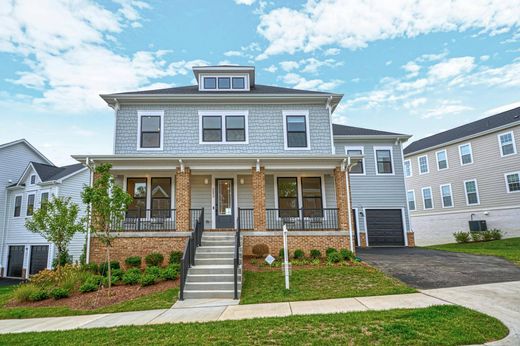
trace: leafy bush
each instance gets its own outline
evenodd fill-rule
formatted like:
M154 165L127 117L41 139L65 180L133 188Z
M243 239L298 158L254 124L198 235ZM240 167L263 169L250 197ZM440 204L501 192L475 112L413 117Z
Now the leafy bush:
M269 254L269 248L267 244L257 244L253 246L252 251L253 254L258 257L264 257Z
M125 284L129 285L133 285L138 283L141 277L141 272L140 270L136 268L132 268L132 269L127 270L124 274L122 279Z
M294 258L297 259L303 259L305 255L303 250L299 249L298 249L296 250L295 250L294 254Z
M319 258L315 258L311 260L310 263L312 265L316 266L321 264L321 262Z
M160 274L160 278L164 280L176 280L179 276L179 272L180 268L178 265L172 264L162 269Z
M115 282L121 281L124 274L124 271L120 269L114 269L112 272L112 281Z
M72 264L72 256L70 256L66 250L60 254L55 258L54 258L52 263L52 267L55 268L58 266L64 266L68 264Z
M284 257L284 250L282 247L279 251L279 255L280 259L283 259Z
M151 275L154 276L155 279L157 279L159 278L161 273L161 269L159 267L155 266L150 266L146 268L144 273L147 275Z
M310 257L314 259L320 258L321 256L321 252L319 250L315 249L311 249L310 252Z
M179 264L181 263L182 255L183 257L183 252L179 251L173 251L170 253L169 260L169 264Z
M145 257L145 261L148 267L149 266L154 266L158 267L161 266L164 260L164 256L160 253L156 252L153 252Z
M485 231L483 231L482 234L482 240L485 241L489 241L494 240L493 233L489 230Z
M16 301L20 302L24 302L32 300L29 298L34 294L39 291L39 288L34 285L30 284L21 284L14 290L13 295Z
M326 255L328 258L329 254L330 254L338 251L337 250L337 249L330 247L326 249Z
M100 280L103 278L100 276L91 276L80 286L79 290L81 293L92 292L98 290L100 284Z
M49 298L49 295L46 290L42 289L40 289L34 292L29 296L29 300L32 301L40 301Z
M108 263L106 262L101 262L99 266L99 272L100 274L105 276L108 275ZM120 263L117 261L111 261L110 264L111 270L120 269Z
M494 240L498 240L502 239L503 235L501 230L499 229L492 229L488 231L491 233L493 241Z
M90 272L94 274L98 274L99 270L99 266L95 263L89 263L87 264L83 264L81 268L82 268L82 270Z
M466 232L461 231L453 233L453 235L457 243L468 243L470 240L471 235L470 232Z
M69 297L70 295L70 291L64 288L55 288L50 292L50 296L56 300L57 300Z
M155 284L156 278L154 275L145 273L141 276L140 281L141 286L147 286Z
M337 263L341 261L342 259L341 254L336 251L332 252L330 252L327 256L327 261L330 263Z
M130 268L140 268L142 263L142 260L140 256L132 256L127 258L126 257L125 262L126 266Z
M472 242L479 242L483 240L483 236L482 232L470 232Z
M65 288L72 291L78 288L92 273L82 270L81 266L68 264L58 269L50 270L43 270L36 274L30 277L30 282L40 288L51 289L57 287Z
M340 254L343 260L348 261L352 261L355 257L352 251L351 251L347 249L341 249L340 252Z

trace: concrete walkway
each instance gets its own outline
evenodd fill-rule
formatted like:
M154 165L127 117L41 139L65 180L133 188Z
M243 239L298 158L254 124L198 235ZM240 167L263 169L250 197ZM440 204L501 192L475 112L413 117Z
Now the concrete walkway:
M170 309L79 316L7 320L0 320L0 333L20 333L24 332L68 330L82 328L113 327L131 325L145 325L165 323L204 322L226 320L234 320L265 317L281 317L293 315L340 313L357 311L382 310L400 308L421 308L437 305L458 304L495 317L503 322L510 330L510 336L491 345L520 345L520 281L480 285L424 290L419 293L395 295L294 302L242 305L237 305L237 301L220 299L212 300L189 300L178 302Z

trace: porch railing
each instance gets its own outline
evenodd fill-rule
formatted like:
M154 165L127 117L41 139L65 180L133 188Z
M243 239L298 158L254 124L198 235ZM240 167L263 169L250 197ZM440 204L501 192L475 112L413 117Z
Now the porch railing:
M126 212L124 220L118 221L112 221L112 230L117 231L155 231L176 230L176 209L144 209L136 208L134 209L130 209Z
M286 225L289 230L338 230L338 208L325 208L317 209L301 208L299 209L266 209L266 224L268 230L281 230L284 224Z
M196 222L200 219L201 214L203 214L204 208L200 208L202 209L190 209L190 229L193 230L195 229ZM203 215L201 221L203 225L204 223L204 217Z
M189 269L194 265L195 261L195 256L197 247L201 245L201 241L204 228L204 209L200 209L200 211L196 220L194 229L188 239L186 243L183 256L181 260L180 277L180 284L179 299L184 301L184 290Z
M254 209L250 208L238 208L237 227L241 230L253 230L254 228Z

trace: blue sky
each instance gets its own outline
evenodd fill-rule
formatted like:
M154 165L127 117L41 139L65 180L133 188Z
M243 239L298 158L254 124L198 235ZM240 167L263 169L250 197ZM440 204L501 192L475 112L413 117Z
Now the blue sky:
M373 5L369 2L343 0L315 1L258 1L249 0L189 1L77 0L72 3L58 0L24 1L0 0L0 143L25 137L57 164L73 163L70 154L108 154L112 152L113 136L113 112L97 95L101 93L194 84L191 66L206 64L239 64L256 65L257 83L344 93L343 100L335 115L335 122L351 125L412 134L417 139L520 104L520 3L514 0L486 1L461 0L447 1L396 0Z

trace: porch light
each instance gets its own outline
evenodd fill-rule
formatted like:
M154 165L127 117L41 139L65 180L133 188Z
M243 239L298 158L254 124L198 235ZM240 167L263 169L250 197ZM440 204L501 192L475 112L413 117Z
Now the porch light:
M240 178L240 184L243 185L244 183L244 178Z
M207 185L209 184L209 179L208 178L204 178L204 184Z

